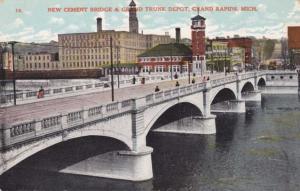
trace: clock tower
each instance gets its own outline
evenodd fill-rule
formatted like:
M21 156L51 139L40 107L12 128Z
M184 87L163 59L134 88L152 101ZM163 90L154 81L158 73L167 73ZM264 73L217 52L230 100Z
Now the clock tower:
M202 76L206 71L206 62L205 55L206 51L205 34L205 27L206 29L205 21L206 19L198 14L198 15L192 18L191 17L192 23L191 27L192 43L193 63L193 72L200 72Z

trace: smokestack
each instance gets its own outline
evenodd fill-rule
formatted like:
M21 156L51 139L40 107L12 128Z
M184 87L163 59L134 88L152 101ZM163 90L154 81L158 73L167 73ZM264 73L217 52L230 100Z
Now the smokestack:
M181 36L180 38L181 35L180 34L180 28L175 28L176 32L176 43L180 43Z
M102 30L102 18L98 17L97 20L97 32L101 32Z

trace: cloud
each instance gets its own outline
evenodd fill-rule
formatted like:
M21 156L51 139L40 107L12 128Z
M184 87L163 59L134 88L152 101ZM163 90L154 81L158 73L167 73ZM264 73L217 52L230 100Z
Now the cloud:
M47 42L51 40L56 40L57 42L57 34L52 32L51 29L49 29L37 31L32 27L25 27L21 30L20 30L21 32L12 33L8 34L3 34L5 33L0 32L0 41L13 41L11 40L22 42Z
M148 15L144 15L142 18L142 19L147 20L149 20L153 18L151 15L147 14Z
M50 24L63 25L65 22L63 18L56 17L52 17L49 22Z
M65 28L66 32L74 32L79 30L79 26L77 25L71 24L69 25Z
M12 25L12 27L17 28L18 28L24 25L24 21L22 19L18 18L16 18Z
M264 4L259 4L257 7L259 11L264 12L266 12L267 8L268 7Z

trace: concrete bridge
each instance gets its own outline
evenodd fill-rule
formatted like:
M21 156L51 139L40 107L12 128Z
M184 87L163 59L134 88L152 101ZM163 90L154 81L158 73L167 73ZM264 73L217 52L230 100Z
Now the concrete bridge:
M160 118L166 114L178 110L182 107L194 108L202 125L196 127L183 129L162 129L158 130L165 132L199 134L216 134L215 117L211 112L236 112L241 113L245 112L245 101L261 101L261 94L258 90L258 85L266 85L267 72L253 72L247 73L230 75L217 79L199 83L183 85L155 93L148 92L139 88L143 94L135 94L133 90L129 89L128 97L112 103L108 102L88 104L84 108L74 106L70 107L66 104L55 110L42 102L35 103L34 111L29 111L31 106L8 107L5 111L6 115L2 115L1 121L0 142L1 153L0 164L0 174L4 173L25 159L43 150L60 143L82 137L94 136L109 137L123 143L125 150L113 151L78 162L60 170L60 172L110 178L137 181L147 180L153 178L151 155L153 149L147 146L146 137ZM226 102L226 107L217 105Z

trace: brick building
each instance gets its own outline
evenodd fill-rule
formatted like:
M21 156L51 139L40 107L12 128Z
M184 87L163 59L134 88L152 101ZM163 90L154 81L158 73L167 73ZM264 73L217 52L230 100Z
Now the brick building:
M113 45L113 64L120 63L120 66L130 64L137 64L137 56L146 50L160 44L170 43L171 39L169 35L156 35L139 33L138 24L138 20L136 14L136 6L133 0L132 0L129 6L129 31L102 30L102 19L97 17L97 32L84 33L62 34L58 34L60 69L98 69L109 65L111 61L110 52L110 37L112 37Z
M23 56L24 64L24 69L22 69L26 71L43 70L58 70L59 62L58 57L58 53L53 53L42 52L38 53L30 53L26 54Z
M171 72L171 68L172 68L174 73L188 72L187 71L188 65L192 60L191 58L192 54L192 50L187 46L183 44L177 43L171 43L167 44L161 44L143 53L138 56L139 65L141 69L141 72L154 72L158 73L163 72Z
M288 27L288 47L289 51L290 63L298 68L300 68L300 26L293 26Z
M217 41L226 42L228 43L228 47L231 48L242 48L244 49L245 59L245 65L252 64L252 48L253 42L251 38L241 37L239 38L218 38L216 39Z

